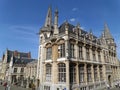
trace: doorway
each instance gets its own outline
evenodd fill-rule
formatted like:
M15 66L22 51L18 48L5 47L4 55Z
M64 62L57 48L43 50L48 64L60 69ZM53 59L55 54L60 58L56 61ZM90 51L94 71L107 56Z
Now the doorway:
M108 83L111 87L111 75L108 75Z

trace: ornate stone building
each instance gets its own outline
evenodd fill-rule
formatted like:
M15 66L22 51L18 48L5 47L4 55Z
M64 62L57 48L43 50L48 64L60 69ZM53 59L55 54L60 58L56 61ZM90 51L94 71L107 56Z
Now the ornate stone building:
M54 24L52 21L52 14L51 7L50 9L49 7L44 26L40 29L39 38L40 38L39 45L38 63L37 72L37 78L40 79L40 90L91 90L95 90L106 87L105 86L105 84L110 84L108 85L113 86L115 81L119 80L119 62L117 58L116 48L116 44L114 41L114 39L110 33L109 29L106 23L104 26L104 30L100 38L96 37L91 31L89 32L82 30L79 24L75 26L71 24L66 21L58 27L58 10L55 11L54 18Z

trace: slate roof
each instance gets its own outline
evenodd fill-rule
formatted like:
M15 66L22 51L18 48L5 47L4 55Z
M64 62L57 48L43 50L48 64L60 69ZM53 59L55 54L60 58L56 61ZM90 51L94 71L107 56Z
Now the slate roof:
M65 27L66 23L68 24L68 28L69 32L75 33L74 29L75 27L75 26L67 22L65 22L64 23L60 25L59 29L59 33L65 32ZM81 34L86 35L84 34L88 34L88 32L84 30L81 29ZM93 38L97 38L94 34L93 37Z
M68 22L64 22L64 23L60 25L59 29L59 33L65 32L65 27L66 23L68 24L68 29L69 31L73 31L73 28L75 28L75 26L69 23Z
M28 54L30 53L19 52L17 51L12 51L7 49L7 62L10 62L12 56L17 57L19 56L19 58L30 58ZM17 53L17 55L14 54Z
M21 58L16 58L14 57L13 61L13 65L18 64L25 64L25 65L30 62L35 61L35 59L31 59L23 58L25 59Z

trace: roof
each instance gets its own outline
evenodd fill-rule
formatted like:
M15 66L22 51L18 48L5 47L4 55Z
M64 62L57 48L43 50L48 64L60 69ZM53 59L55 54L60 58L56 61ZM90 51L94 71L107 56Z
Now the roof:
M60 25L59 29L59 33L64 32L65 32L65 27L67 23L68 26L68 30L70 31L74 31L72 30L76 27L75 26L71 24L66 21L65 23L64 21L64 23Z
M10 62L12 56L16 57L17 59L17 57L22 58L31 58L31 53L29 51L28 53L22 52L18 52L16 49L15 51L9 50L7 48L7 62Z
M16 58L14 57L13 61L13 65L16 64L26 64L35 60L36 59L31 59L25 58L27 59L23 58L25 59L21 58Z

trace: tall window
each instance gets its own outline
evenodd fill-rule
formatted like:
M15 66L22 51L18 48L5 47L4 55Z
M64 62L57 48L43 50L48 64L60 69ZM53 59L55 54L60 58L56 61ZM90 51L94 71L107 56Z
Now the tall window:
M50 90L50 86L44 86L44 90Z
M61 82L66 82L66 65L64 63L60 63L59 65L58 63L58 81Z
M86 48L86 59L89 60L90 60L90 57L89 48Z
M84 57L82 55L82 46L79 46L79 58L80 58Z
M97 66L94 66L94 79L96 82L98 78L97 73Z
M25 72L24 71L24 68L21 68L21 73Z
M89 64L87 67L87 81L90 82L92 81L91 72L91 66Z
M70 57L73 58L74 58L74 44L71 43L70 46Z
M59 58L64 57L65 57L65 43L61 44L59 46Z
M98 61L102 62L101 61L101 58L100 51L98 51Z
M104 61L107 62L106 58L106 54L104 50L103 55L104 53Z
M80 83L83 83L84 81L84 65L79 65L79 79Z
M17 73L17 68L14 68L14 73Z
M75 83L76 81L76 71L75 64L70 64L70 83Z
M51 81L51 66L52 65L48 64L46 66L46 81Z
M96 61L96 57L95 50L92 51L93 56L93 60Z
M47 47L46 54L46 59L51 59L52 57L52 48L50 46L48 49Z
M100 79L102 82L103 78L102 67L102 66L99 67L100 71Z

